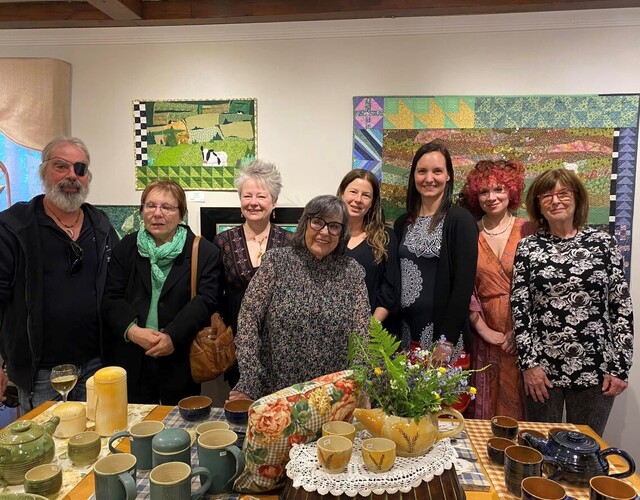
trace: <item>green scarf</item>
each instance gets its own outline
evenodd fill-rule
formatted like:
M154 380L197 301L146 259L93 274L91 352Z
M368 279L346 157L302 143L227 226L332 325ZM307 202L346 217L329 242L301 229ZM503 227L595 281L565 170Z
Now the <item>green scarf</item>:
M149 311L145 326L148 328L158 329L157 305L162 289L176 257L182 253L186 241L187 231L184 226L178 226L172 241L165 243L158 247L154 239L144 228L139 230L137 236L137 241L138 253L143 257L149 258L151 267L152 294Z

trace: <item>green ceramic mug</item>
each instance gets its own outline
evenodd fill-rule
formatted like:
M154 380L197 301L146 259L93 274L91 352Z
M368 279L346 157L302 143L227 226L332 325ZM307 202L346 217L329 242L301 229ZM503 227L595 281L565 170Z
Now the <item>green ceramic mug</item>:
M235 480L243 472L245 464L245 460L241 450L236 445L238 437L236 433L230 430L211 430L200 435L197 441L197 448L199 465L208 469L211 473L211 484L207 490L207 494L217 494L231 491Z
M148 470L152 468L152 441L155 436L165 428L164 424L159 421L143 421L131 426L129 430L115 433L109 440L108 444L109 450L113 453L123 453L113 445L115 440L125 437L129 437L131 441L130 449L132 454L137 458L137 470Z
M94 469L95 496L97 500L133 500L136 496L136 458L133 454L119 453L121 454L109 455L102 458L95 464Z
M167 499L176 500L198 500L207 490L211 483L211 475L208 469L201 467L197 467L192 470L190 466L182 462L169 462L157 466L150 472L150 496L151 500L163 500ZM191 488L192 479L197 476L201 476L201 485L196 491L192 493Z

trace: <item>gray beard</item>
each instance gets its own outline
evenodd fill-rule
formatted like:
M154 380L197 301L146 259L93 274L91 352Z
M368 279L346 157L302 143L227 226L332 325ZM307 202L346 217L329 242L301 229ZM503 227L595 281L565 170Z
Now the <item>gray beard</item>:
M89 193L89 186L84 186L75 180L67 180L62 181L55 185L45 182L45 193L50 201L58 208L66 212L74 212L78 210L85 201ZM75 187L79 189L79 191L75 193L68 193L63 191L63 187Z

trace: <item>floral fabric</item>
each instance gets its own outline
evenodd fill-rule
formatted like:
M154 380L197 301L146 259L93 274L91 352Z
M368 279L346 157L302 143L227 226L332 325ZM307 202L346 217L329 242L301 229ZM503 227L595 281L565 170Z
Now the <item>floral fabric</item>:
M360 390L351 371L345 370L317 378L311 381L295 385L259 399L250 408L247 432L243 447L246 463L244 471L235 482L234 490L244 492L262 492L271 490L280 486L284 480L285 466L289 459L289 451L294 444L304 444L320 437L322 425L331 420L350 420L360 395Z
M572 238L562 239L543 231L522 239L516 251L511 296L513 325L518 351L518 362L522 371L540 365L554 386L567 388L590 387L600 384L606 372L623 380L627 379L633 356L633 311L628 286L624 277L622 258L615 238L604 232L591 228L584 228Z

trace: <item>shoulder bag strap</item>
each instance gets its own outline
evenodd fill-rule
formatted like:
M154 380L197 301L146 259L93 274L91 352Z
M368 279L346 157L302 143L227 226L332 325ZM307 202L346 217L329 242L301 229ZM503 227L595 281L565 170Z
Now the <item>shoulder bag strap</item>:
M197 291L197 272L198 250L201 236L196 236L193 242L192 250L191 267L191 296L192 300L196 295Z

